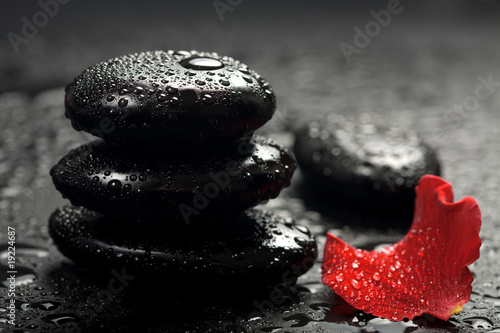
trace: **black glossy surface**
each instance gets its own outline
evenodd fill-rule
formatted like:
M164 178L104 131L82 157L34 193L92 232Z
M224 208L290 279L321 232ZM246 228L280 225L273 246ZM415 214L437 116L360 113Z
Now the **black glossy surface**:
M415 130L403 128L376 114L366 113L355 117L332 113L322 116L306 124L296 131L294 151L298 162L306 178L311 189L320 193L322 198L358 211L376 211L391 216L398 212L411 218L415 197L415 188L421 176L428 174L440 175L440 167L436 150L428 145Z
M260 127L272 117L276 106L275 97L271 86L258 74L239 61L215 53L192 51L152 51L121 56L94 65L75 78L73 82L66 87L66 114L76 130L83 130L102 138L110 144L130 147L135 146L143 150L150 149L182 150L191 147L223 144L240 138Z
M197 220L206 223L203 219L207 217L233 215L267 200L277 197L282 189L290 185L291 178L296 168L295 160L287 150L271 140L256 136L250 143L238 145L229 150L194 152L186 151L182 157L172 153L155 153L141 154L136 152L118 151L101 140L79 147L68 154L52 168L51 173L56 188L75 205L80 205L107 215L117 215L130 219L140 219L150 223L150 217L156 217L155 222L167 225L190 223Z
M189 288L204 288L196 285L202 280L205 286L209 284L213 288L247 285L251 288L285 282L292 285L298 276L308 271L314 263L317 256L317 246L308 229L303 226L297 226L291 218L286 219L272 213L255 210L246 211L229 224L208 223L194 227L192 226L173 232L169 229L152 226L148 223L127 223L101 215L83 208L68 206L56 211L51 217L49 224L49 232L59 250L79 265L86 267L95 272L107 271L113 268L117 270L123 269L138 281L130 283L142 289L144 284L148 285L177 283Z
M500 2L494 1L458 0L428 1L400 1L404 9L347 63L339 47L340 42L353 43L354 27L362 28L373 19L370 11L386 10L388 1L311 2L297 1L243 1L220 18L210 1L120 1L121 5L95 0L71 0L31 39L15 53L5 36L11 31L20 34L24 16L29 20L41 9L37 1L1 1L0 97L0 238L5 245L4 232L9 224L18 230L18 266L25 283L18 286L17 329L35 332L307 332L392 332L397 333L498 332L500 327L500 207L497 202L500 195L500 125L498 88L473 111L459 112L453 108L475 93L479 76L500 82L500 65L498 35L500 24ZM109 281L115 277L110 270L102 271L103 279L97 279L70 263L53 245L47 230L48 220L54 209L68 204L54 188L49 173L51 167L70 150L91 139L90 135L72 130L64 116L64 86L91 64L116 56L144 50L173 49L213 50L242 60L270 80L277 95L277 109L273 118L259 132L272 135L278 142L290 148L294 138L286 132L323 112L333 111L346 115L376 112L397 123L416 128L439 150L443 178L451 183L457 200L469 194L477 199L483 215L481 258L470 267L475 277L471 299L462 312L445 322L429 317L394 323L349 309L320 282L319 263L298 279L297 287L264 289L245 296L246 284L229 299L221 292L206 298L193 289L154 285L140 294L125 288L111 298L105 297ZM325 233L329 230L351 244L368 249L399 241L405 230L373 227L370 212L332 214L330 205L311 198L301 185L303 178L299 169L290 187L264 206L282 216L293 217L317 236L320 262ZM40 301L51 303L55 306L29 306ZM7 297L7 289L0 287L0 298ZM0 328L11 327L0 321Z

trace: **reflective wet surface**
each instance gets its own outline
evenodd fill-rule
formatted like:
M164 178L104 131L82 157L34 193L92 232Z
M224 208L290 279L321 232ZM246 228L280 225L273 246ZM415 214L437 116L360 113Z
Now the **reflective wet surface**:
M260 207L269 209L285 217L294 217L298 223L308 226L317 239L320 248L318 260L312 269L294 284L286 279L278 286L255 289L242 283L238 288L223 289L204 284L203 276L198 276L199 284L193 287L154 283L139 288L128 285L131 279L127 272L115 268L92 274L74 265L54 248L47 232L48 218L54 209L66 204L51 184L47 169L69 149L88 139L69 128L61 111L62 88L30 98L22 94L2 94L2 124L10 124L2 133L2 165L13 166L2 170L1 215L2 229L12 226L17 231L16 262L18 269L16 306L18 323L24 329L89 328L94 329L116 327L146 328L150 331L176 331L183 329L197 331L246 331L279 332L324 331L381 332L444 331L460 331L466 328L492 330L500 326L499 272L496 265L499 250L495 199L499 190L493 185L498 179L497 169L500 164L496 143L498 136L495 124L500 126L500 118L493 113L481 112L468 129L471 137L456 136L455 141L438 144L444 167L444 178L452 182L457 199L470 194L478 200L483 214L482 246L481 257L471 268L476 279L471 300L461 313L444 322L431 317L420 317L412 321L395 323L355 311L320 283L320 263L326 230L359 247L369 249L396 242L406 231L410 221L393 221L393 228L380 228L380 219L365 212L351 212L324 201L308 191L300 172L293 179L291 188L287 189L277 198ZM261 130L286 146L292 142L292 134L269 127ZM0 249L2 269L6 264L5 240ZM424 120L436 117L431 112L419 115ZM32 112L41 106L46 111L43 115ZM0 288L1 297L7 297L8 288ZM2 286L6 287L6 276L2 275ZM0 311L6 312L6 302ZM3 322L7 318L0 313Z
M220 21L210 2L205 7L187 8L165 20L166 10L153 9L157 13L138 20L133 34L116 34L117 30L129 31L132 15L119 15L96 4L92 17L118 17L116 30L107 30L108 24L100 29L98 21L86 32L71 29L71 21L84 26L77 18L84 14L83 6L75 1L60 7L59 15L15 55L8 43L2 50L0 114L0 329L7 327L7 294L5 268L6 226L16 228L16 264L18 271L15 306L19 331L68 332L72 331L213 332L500 332L500 211L498 203L500 196L500 95L497 84L483 85L484 81L500 82L496 19L489 21L495 14L492 2L480 2L487 8L478 12L475 1L447 10L444 5L403 3L405 10L348 63L339 48L341 42L353 43L354 26L363 27L371 18L370 11L386 8L386 2L361 8L359 17L342 16L345 12L314 7L293 6L288 12L274 7L265 11L248 1L225 13L225 21ZM121 54L159 48L213 50L242 60L264 75L273 85L278 107L272 120L259 132L288 147L294 143L289 131L317 113L332 111L343 114L358 114L374 111L402 125L416 128L437 148L443 168L442 177L453 185L456 201L469 194L477 199L483 215L481 258L470 267L475 277L471 299L462 312L445 322L426 315L410 321L392 322L355 311L320 283L319 264L327 230L360 248L371 249L398 241L407 230L409 223L395 218L388 224L366 211L352 212L331 202L326 203L308 191L300 171L294 175L291 186L263 207L309 227L319 243L319 256L314 267L293 285L284 281L283 285L255 290L242 283L239 289L222 290L203 283L202 275L194 288L179 285L144 284L143 288L132 288L127 271L113 270L92 274L74 265L56 250L48 234L48 218L56 208L68 204L54 188L49 175L50 168L71 149L91 141L91 136L73 130L64 115L64 86L89 65ZM30 17L41 8L24 7L13 12L3 22L12 23L6 31L20 32L22 16ZM427 20L428 13L455 14L453 22L441 25L437 18ZM489 96L472 109L469 104L478 88ZM184 24L197 16L212 34L200 34L200 27ZM155 17L165 22L165 26L144 24Z

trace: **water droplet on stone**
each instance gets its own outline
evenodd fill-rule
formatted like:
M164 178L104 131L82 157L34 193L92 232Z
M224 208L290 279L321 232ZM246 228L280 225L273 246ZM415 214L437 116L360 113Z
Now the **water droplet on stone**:
M304 234L308 236L310 236L310 232L308 228L302 225L296 225L295 228Z
M172 97L169 102L169 104L175 106L179 105L179 101L178 97Z
M249 83L253 83L253 81L251 77L247 75L244 75L242 76L245 81Z
M188 58L181 61L180 63L184 68L196 70L212 70L219 69L224 67L224 64L220 61L216 59L205 57L191 57L193 58Z
M298 245L302 246L306 246L308 243L306 239L301 237L295 237L294 240Z
M214 101L213 100L212 96L208 94L204 94L206 95L203 95L202 100L205 104L210 105L212 105Z
M263 164L264 162L264 160L260 157L256 155L253 155L252 158L257 164Z
M178 89L174 87L169 87L168 86L167 91L169 94L174 94L178 92Z
M115 180L110 181L107 186L108 186L108 189L114 193L121 191L122 183L118 180L115 179Z
M121 107L126 107L128 103L128 100L124 98L121 98L118 103L118 106Z
M158 96L158 100L159 102L163 102L167 100L167 95L162 93L163 94L161 94Z

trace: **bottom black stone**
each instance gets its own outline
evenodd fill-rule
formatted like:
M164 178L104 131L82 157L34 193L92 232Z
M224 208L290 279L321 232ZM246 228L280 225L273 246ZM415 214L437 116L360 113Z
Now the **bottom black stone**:
M159 227L133 223L125 223L81 207L67 206L53 212L49 222L49 232L55 244L62 253L79 265L98 273L108 274L112 270L126 273L130 280L192 283L197 285L209 283L220 286L237 285L243 283L256 286L284 283L294 283L297 277L309 270L317 256L317 245L306 227L295 225L292 219L288 219L260 210L251 210L241 213L238 223L222 224L212 223L194 228L190 227L173 231Z

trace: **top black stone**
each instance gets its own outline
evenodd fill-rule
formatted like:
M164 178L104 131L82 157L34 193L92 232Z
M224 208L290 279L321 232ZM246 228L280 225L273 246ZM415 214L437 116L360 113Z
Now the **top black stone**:
M191 51L152 51L122 56L99 63L87 69L66 87L66 96L65 101L66 115L71 121L75 129L89 132L113 145L154 149L162 148L167 149L203 146L236 140L249 135L272 117L276 106L274 93L270 85L258 74L237 60L214 53Z

